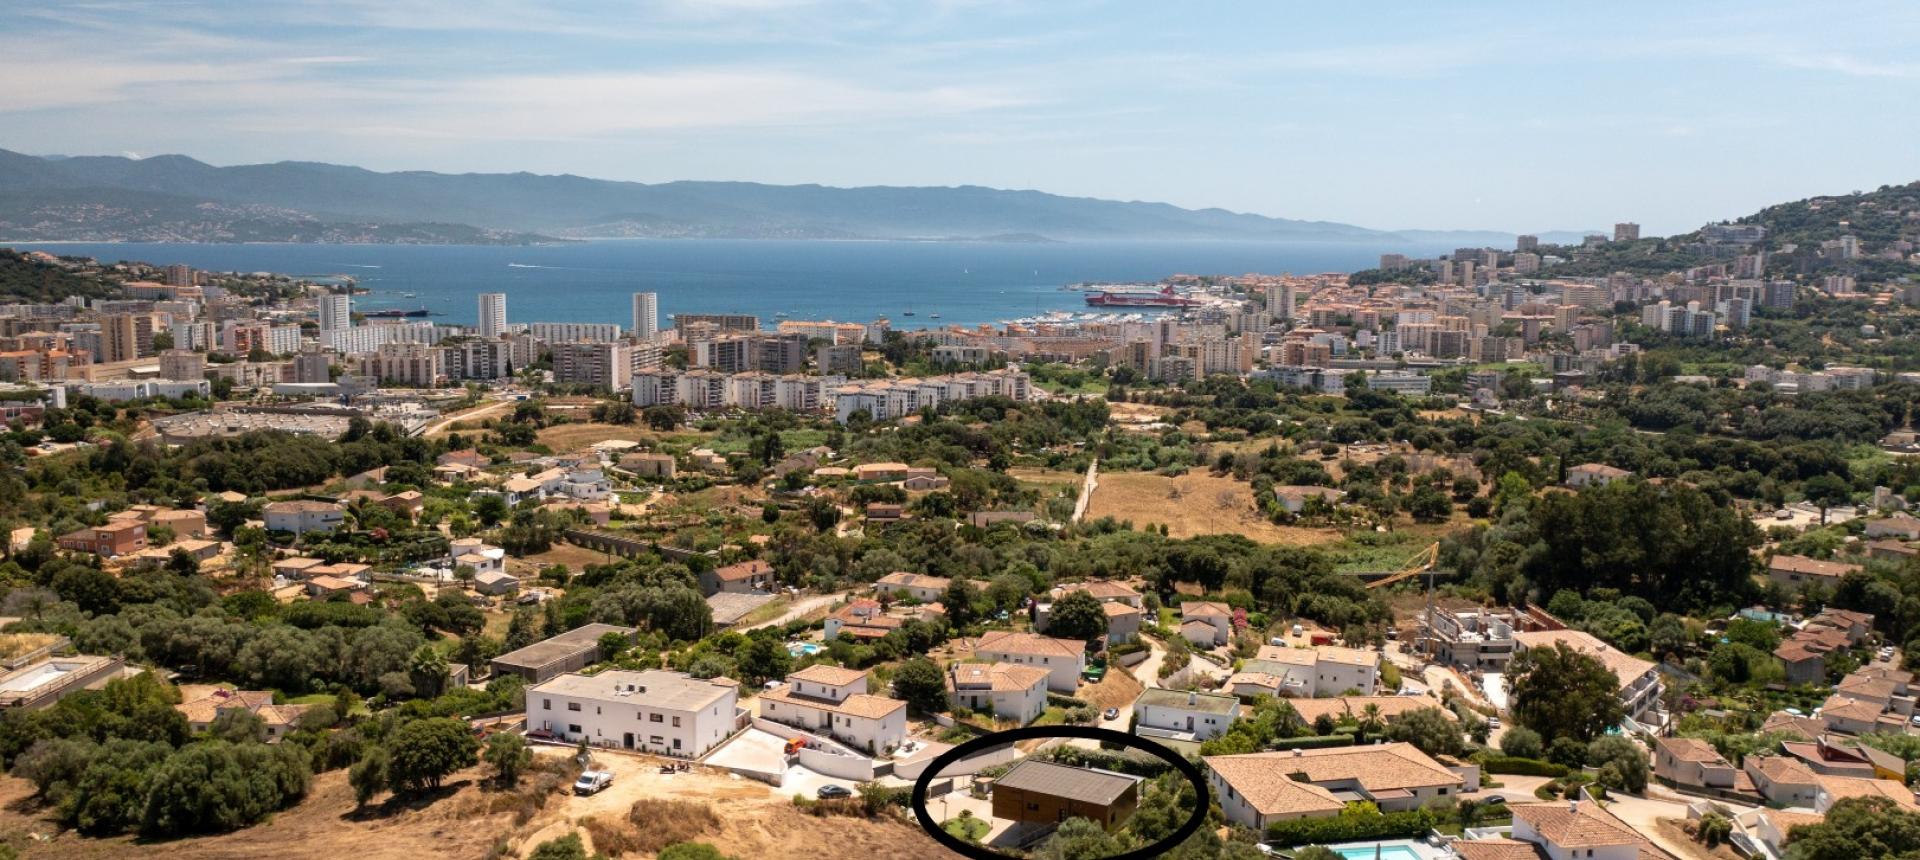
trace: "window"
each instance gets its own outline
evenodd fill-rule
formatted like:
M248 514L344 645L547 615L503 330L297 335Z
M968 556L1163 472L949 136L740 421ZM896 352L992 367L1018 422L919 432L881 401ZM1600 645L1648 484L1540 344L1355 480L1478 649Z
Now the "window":
M664 722L663 715L657 713L649 714L649 722L656 723Z
M665 743L665 739L660 736L651 736L650 741L652 744L661 745Z
M551 699L542 699L542 708L545 710L551 710Z
M577 724L569 724L568 729L569 733L574 734L578 734L582 733L582 727Z
M578 712L582 710L581 704L577 702L568 702L566 708L570 711Z
M677 727L681 726L681 716L674 716L672 719L672 726Z

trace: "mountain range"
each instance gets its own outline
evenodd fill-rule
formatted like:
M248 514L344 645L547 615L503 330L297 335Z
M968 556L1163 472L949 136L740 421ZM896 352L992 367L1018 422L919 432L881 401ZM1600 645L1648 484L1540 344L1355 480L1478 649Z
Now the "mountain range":
M1284 219L1217 209L1186 209L1163 203L1107 200L981 187L839 187L680 180L655 184L592 179L570 175L381 172L309 161L219 167L177 154L136 159L116 156L45 157L0 150L0 237L21 240L232 242L241 241L471 243L525 243L566 239L629 237L1032 241L1131 240L1354 241L1383 247L1429 248L1450 245L1511 245L1513 234L1483 231L1383 231L1334 222ZM1579 238L1577 233L1542 234L1543 241Z

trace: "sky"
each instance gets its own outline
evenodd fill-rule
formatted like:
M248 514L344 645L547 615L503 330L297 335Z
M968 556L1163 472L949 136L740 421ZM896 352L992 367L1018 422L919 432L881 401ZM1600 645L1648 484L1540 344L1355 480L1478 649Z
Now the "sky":
M838 185L978 185L1232 210L1391 229L1588 230L1636 220L1651 234L1678 233L1775 202L1920 180L1920 16L1905 2L1472 3L1145 2L950 0L923 3L700 0L541 3L530 0L83 0L9 4L0 34L0 148L38 154L186 154L217 165L306 159L390 170L563 173L646 182L697 179Z

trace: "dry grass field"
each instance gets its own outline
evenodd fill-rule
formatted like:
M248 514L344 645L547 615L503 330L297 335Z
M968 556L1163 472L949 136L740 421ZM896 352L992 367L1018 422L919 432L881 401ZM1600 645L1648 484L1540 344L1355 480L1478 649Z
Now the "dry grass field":
M1065 487L1078 487L1084 479L1084 473L1077 472L1027 467L1015 467L1007 470L1008 475L1018 481L1050 489Z
M544 428L537 433L537 442L556 452L571 452L609 439L622 439L648 443L653 439L655 434L639 425L617 425L598 423L568 423Z
M1132 521L1136 527L1165 524L1173 537L1184 538L1210 534L1240 534L1259 543L1310 545L1339 541L1342 536L1338 529L1276 526L1255 511L1249 485L1224 477L1215 477L1201 470L1173 478L1143 472L1101 473L1088 514L1091 519L1106 516Z

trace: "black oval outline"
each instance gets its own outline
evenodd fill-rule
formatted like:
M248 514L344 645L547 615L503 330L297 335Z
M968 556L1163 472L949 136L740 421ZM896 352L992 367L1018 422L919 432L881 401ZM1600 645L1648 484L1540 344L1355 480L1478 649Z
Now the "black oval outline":
M927 808L927 792L934 778L945 768L982 749L1031 738L1076 737L1117 743L1123 746L1141 749L1169 763L1196 788L1196 801L1193 813L1171 836L1145 847L1111 856L1103 860L1146 860L1169 850L1197 832L1205 822L1211 799L1204 777L1194 764L1171 749L1137 736L1108 729L1086 726L1046 726L1020 728L991 733L960 744L929 763L915 782L911 797L911 807L921 828L944 847L975 860L1007 860L1014 856L969 843L948 833L933 820Z

